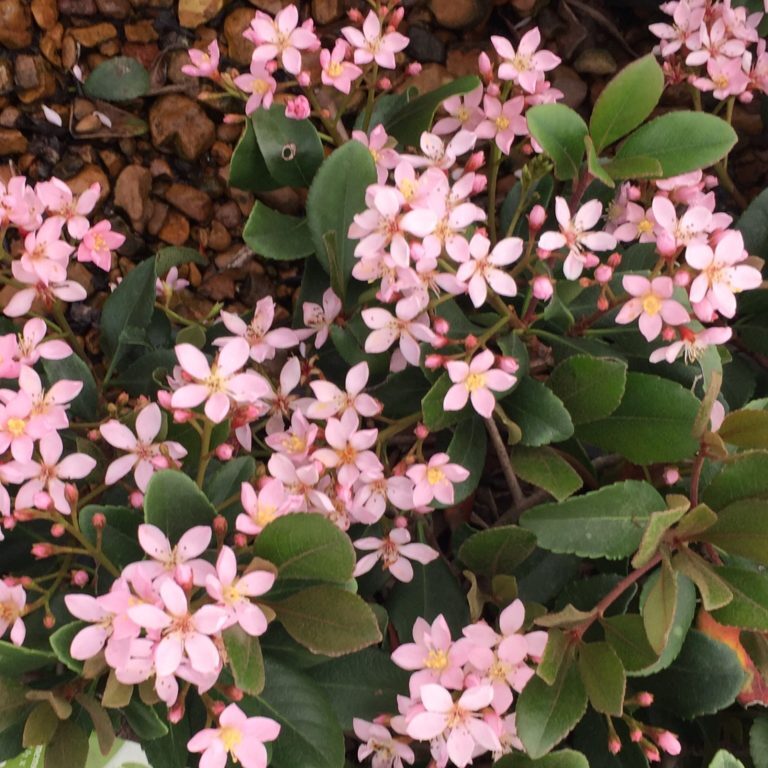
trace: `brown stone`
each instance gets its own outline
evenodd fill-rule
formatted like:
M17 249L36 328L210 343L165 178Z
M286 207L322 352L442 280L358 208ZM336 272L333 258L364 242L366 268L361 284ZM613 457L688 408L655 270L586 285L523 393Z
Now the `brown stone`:
M0 59L0 95L4 95L13 91L13 67L11 63L8 59Z
M65 35L61 43L61 61L62 67L69 71L77 63L78 53L78 46L74 39L67 35Z
M106 58L112 58L118 55L121 51L120 41L116 38L110 40L99 45L98 52Z
M24 54L16 57L15 78L15 83L19 88L26 89L37 87L40 83L40 79L35 56Z
M128 0L96 0L98 8L101 14L109 18L124 19L130 15L131 11L131 6Z
M235 295L235 277L231 272L208 275L205 276L200 286L199 291L205 296L215 301L224 301L233 299Z
M116 178L125 165L125 160L120 154L110 149L104 149L99 152L99 156L105 167L108 173L111 177Z
M159 36L151 20L147 19L133 24L126 24L124 28L125 37L129 42L140 43L147 43L156 41Z
M615 59L612 54L608 50L600 48L590 48L582 51L576 59L573 66L576 71L582 74L587 74L603 76L611 75L616 72L618 67Z
M575 109L583 103L587 94L587 86L583 79L571 68L565 65L560 65L554 72L551 81L553 87L562 91L564 95L563 103L570 107Z
M98 204L101 204L108 198L111 188L109 179L101 168L95 164L91 163L86 165L74 176L66 181L68 185L74 194L80 194L90 187L94 183L99 183L100 189Z
M61 50L64 29L61 23L57 23L41 37L39 43L40 51L49 62L58 68L62 67Z
M21 116L21 112L15 107L9 106L0 111L0 126L7 128L14 128Z
M249 27L255 13L252 9L243 7L235 10L226 17L224 24L224 34L227 42L229 57L242 67L250 64L252 54L254 50L254 44L242 36L242 32Z
M159 98L150 109L149 118L150 129L153 143L157 148L171 150L187 160L194 160L211 147L215 139L215 126L198 103L188 97L177 94L169 94Z
M211 154L215 162L219 165L223 166L228 164L231 158L233 151L231 145L220 141L216 141L211 148Z
M108 22L103 22L90 26L70 29L69 34L79 43L84 47L88 48L95 47L104 42L112 39L117 36L117 31L114 25Z
M161 201L155 200L152 207L152 214L147 224L147 232L156 237L164 224L169 211L169 206Z
M197 94L201 82L198 78L190 76L183 72L183 67L190 63L188 52L185 50L172 51L167 59L167 69L166 73L168 81L173 84L185 86L191 95Z
M73 261L68 268L67 273L68 279L75 281L84 287L88 296L92 295L94 291L93 275L83 263Z
M131 57L136 59L142 63L147 69L151 69L160 52L158 46L154 43L134 43L126 42L123 46L123 55Z
M168 202L195 221L202 223L210 219L212 212L212 202L206 194L195 187L186 184L174 183L166 191L164 197Z
M30 46L32 42L32 19L29 7L20 0L1 0L0 5L0 47L5 47L16 50Z
M424 66L419 74L408 80L408 85L417 87L420 93L426 93L435 89L453 79L450 75L445 67L436 63L429 63Z
M228 143L234 143L238 141L242 132L242 124L232 124L222 123L217 126L216 135L220 141Z
M280 0L249 0L249 2L259 10L263 11L272 15L274 15L284 7L284 3ZM287 0L285 4L286 5L288 4Z
M490 9L490 0L430 0L429 7L439 25L451 29L465 29L477 25Z
M58 20L58 9L56 0L32 0L31 5L32 14L38 26L43 30L47 30L54 26Z
M312 17L317 24L324 25L332 22L342 17L345 11L344 0L312 0L311 5L312 13Z
M210 229L207 234L207 245L214 250L221 252L226 250L232 244L232 239L228 231L221 222L214 220L211 225Z
M237 204L233 201L229 201L217 207L215 213L215 220L219 221L228 229L234 231L242 224L243 217Z
M171 209L158 233L159 238L168 244L180 246L184 244L189 237L190 229L189 221L183 215L176 211Z
M42 56L19 55L16 60L15 79L19 89L17 93L19 100L26 104L32 103L42 98L48 98L54 94L56 87L55 79L49 65Z
M27 139L19 130L4 128L0 128L0 156L17 155L26 152L28 145Z
M763 121L759 111L752 110L736 104L733 115L732 124L734 128L738 133L752 136L759 136L764 133Z
M149 170L140 165L132 164L123 169L118 178L115 187L114 202L115 206L125 211L130 218L134 227L142 231L145 223L151 213L149 194L151 189L152 179Z
M98 117L92 113L84 117L75 124L75 132L79 134L92 133L101 129L102 124Z
M153 178L161 178L163 177L172 178L174 175L173 171L167 161L164 157L154 157L150 164L150 171Z
M98 11L94 0L58 0L59 12L64 15L75 16L92 16Z
M178 16L181 26L194 29L210 20L220 12L224 4L224 0L178 0Z
M446 62L446 67L449 73L456 78L468 75L477 75L478 58L481 51L477 48L465 49L457 47L448 47Z

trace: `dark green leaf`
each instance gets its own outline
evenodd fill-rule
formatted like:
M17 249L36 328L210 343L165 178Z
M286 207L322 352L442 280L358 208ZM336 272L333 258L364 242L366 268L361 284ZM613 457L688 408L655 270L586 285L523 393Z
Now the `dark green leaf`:
M680 502L669 509L651 513L648 523L645 529L637 552L632 560L633 567L640 568L646 564L655 556L664 537L670 527L680 520L688 509L689 503L686 497L679 497ZM666 501L670 504L670 496Z
M703 607L708 611L712 611L727 605L733 598L733 594L730 588L712 567L710 563L694 552L687 548L681 548L672 559L672 564L674 568L684 574L695 583L701 595Z
M703 501L715 510L719 510L736 501L751 498L768 498L768 452L762 451L755 451L733 457L732 461L722 467L721 471L717 474L705 488L703 492Z
M511 525L492 528L473 535L464 542L458 552L458 559L468 568L476 574L491 577L500 574L512 575L514 571L533 551L536 545L536 537L531 532L516 526Z
M176 246L170 246L159 249L155 257L155 267L157 277L164 277L172 267L177 267L184 264L193 263L203 266L207 266L208 260L200 251L193 248Z
M443 373L432 386L429 391L422 399L423 423L433 432L453 425L474 413L469 403L461 411L446 410L443 406L444 399L452 384L448 373Z
M142 64L136 59L125 56L117 56L102 62L93 70L84 83L83 88L86 95L93 98L119 102L144 96L150 90L150 79L149 74Z
M656 158L645 156L637 156L629 158L615 158L604 165L604 169L613 179L618 180L648 178L660 178L663 174L662 164Z
M189 753L186 746L192 734L190 731L189 718L184 718L177 724L168 724L167 733L150 741L142 741L142 747L147 756L147 759L152 766L162 766L162 768L188 768Z
M768 501L752 499L732 503L720 512L715 523L697 537L722 549L729 554L749 558L763 565L768 565Z
M29 747L47 744L51 739L59 723L59 719L49 703L45 702L40 702L33 707L26 720L22 738L22 743L24 747Z
M580 425L577 430L577 437L604 450L619 453L634 463L643 464L678 461L691 456L697 451L698 443L690 436L699 405L698 399L687 389L675 382L653 375L638 373L627 373L625 394L619 407L606 418Z
M584 140L588 133L587 126L577 112L563 104L542 104L530 108L527 113L528 128L531 134L555 163L555 173L558 179L565 180L573 179L578 175L584 153Z
M81 509L79 516L81 530L90 542L95 545L97 541L97 533L92 521L94 515L98 513L104 516L106 523L101 533L102 537L102 549L105 555L118 567L124 567L130 563L142 559L144 555L137 539L137 528L142 521L141 512L125 507L87 505Z
M614 558L627 557L635 551L641 539L643 530L651 512L665 508L664 500L649 483L638 481L625 481L561 502L541 505L525 512L521 519L521 525L535 533L540 546L554 552L576 554L583 557L601 557Z
M43 359L42 364L49 384L65 379L83 382L83 388L75 399L71 402L70 409L72 414L84 420L97 420L98 396L97 387L90 369L78 355L74 353L68 357L60 360Z
M264 664L259 639L246 633L238 624L224 631L223 638L234 680L236 686L249 695L258 695L263 690L265 682Z
M674 619L677 606L678 576L677 572L673 570L668 560L664 559L661 566L660 574L647 592L641 612L647 636L652 647L656 653L660 655L666 647Z
M485 424L481 417L476 415L457 424L453 432L453 436L447 448L447 452L452 462L463 467L471 473L467 480L454 484L454 505L460 503L466 499L474 492L482 477L485 464L487 448L487 440ZM438 508L446 506L438 503L434 505Z
M87 626L85 622L79 621L75 621L59 627L50 635L49 640L52 649L56 656L64 665L77 674L81 674L83 669L83 662L75 659L71 656L70 649L72 641L78 632Z
M582 478L564 458L551 447L529 448L522 446L516 446L513 453L512 461L515 474L525 481L545 490L552 496L559 501L566 499L581 488L583 484Z
M581 678L592 706L596 711L609 715L618 716L622 715L626 684L626 675L620 659L610 644L606 642L595 642L582 645L579 649L578 667Z
M755 719L750 729L749 738L750 753L753 762L756 768L768 768L768 717L763 716Z
M736 227L743 235L745 248L749 253L768 260L768 189L764 189L749 205L737 222Z
M658 656L651 647L645 632L644 624L641 616L636 614L624 614L601 619L607 642L613 647L629 675L639 673L657 662Z
M129 703L123 710L129 725L135 734L143 741L152 741L168 734L169 730L168 726L158 714L155 708L143 703L138 696L134 695Z
M585 144L587 159L587 169L592 176L610 188L614 188L615 184L612 178L604 169L603 164L597 154L591 139L588 135L584 140Z
M173 544L187 531L193 526L202 525L211 526L217 511L191 478L181 472L173 470L163 470L153 474L148 484L144 501L145 522L156 526L163 531Z
M257 142L252 119L246 121L243 133L232 155L230 163L229 185L236 188L254 192L270 191L281 186L270 175L269 170Z
M59 723L53 736L46 748L45 755L44 768L60 768L65 765L69 768L84 768L88 757L89 745L88 735L84 732L82 728L70 720Z
M550 753L538 759L533 759L521 753L515 753L507 755L494 763L494 768L589 768L589 764L584 754L568 749Z
M14 677L54 663L56 659L53 653L15 645L6 641L0 641L0 675Z
M315 248L313 244L307 219L287 215L274 210L257 200L253 207L243 230L243 238L248 246L257 254L272 260L294 260L303 258L314 252Z
M628 65L608 82L595 103L590 120L590 134L598 152L638 127L651 113L658 103L664 89L664 74L653 54L649 54Z
M726 584L733 594L733 598L728 604L712 613L713 617L719 622L726 625L763 632L768 632L768 577L765 573L732 567L721 567L716 569L716 573Z
M565 440L573 435L574 429L571 417L560 399L551 392L544 384L530 377L521 378L514 392L503 400L502 406L508 417L518 424L522 432L521 444L528 446L540 446Z
M638 157L651 157L657 159L661 164L665 178L708 167L724 157L736 143L737 137L732 127L722 119L704 112L672 111L650 121L629 136L616 153L617 160L634 159Z

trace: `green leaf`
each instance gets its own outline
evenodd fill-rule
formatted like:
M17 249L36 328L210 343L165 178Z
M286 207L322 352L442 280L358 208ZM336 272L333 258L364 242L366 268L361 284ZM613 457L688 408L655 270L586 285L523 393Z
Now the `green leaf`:
M216 514L216 510L190 477L177 470L162 470L153 474L147 486L144 501L145 522L156 526L164 532L171 542L177 542L185 532L195 525L211 525Z
M325 584L304 589L279 602L269 604L277 614L277 618L293 638L314 653L335 657L354 652L381 641L381 634L373 611L361 597L336 586Z
M143 703L138 696L134 695L128 705L122 710L128 723L135 734L143 741L151 741L162 737L168 734L169 728L164 719L159 716L155 708Z
M538 759L533 759L521 753L513 753L505 756L494 763L494 768L589 768L589 764L586 758L582 753L568 749L550 753Z
M560 670L565 662L570 660L569 652L571 645L571 636L559 628L550 628L548 632L548 636L543 655L536 669L536 674L549 685L553 685L559 675Z
M713 611L726 605L733 599L733 593L729 587L708 562L694 552L687 548L681 548L672 559L672 564L674 568L684 574L695 583L701 595L703 607L708 611Z
M768 411L764 410L744 409L733 411L727 415L718 431L718 435L727 443L743 448L768 449Z
M306 513L297 513L280 517L265 527L254 543L253 554L267 560L277 566L280 580L299 579L343 583L351 579L356 559L354 550L348 536L322 515Z
M768 189L764 189L750 204L739 219L735 226L743 235L745 248L749 253L768 260Z
M331 273L331 267L323 239L329 231L335 234L335 254L342 284L345 289L351 277L352 269L357 260L353 254L358 242L348 237L349 228L355 215L366 209L365 193L368 186L375 183L377 179L376 168L370 152L361 142L349 141L333 152L321 165L311 185L307 200L307 220L315 253L327 272ZM339 295L344 299L345 291Z
M724 157L736 143L737 135L731 126L722 119L703 112L673 111L656 118L641 127L627 138L616 153L617 160L634 159L638 157L653 157L661 163L664 178L670 177L711 166Z
M768 498L768 452L762 451L754 451L735 457L727 464L720 471L703 490L703 501L715 510L721 509L736 501L755 497Z
M687 633L691 626L696 609L696 590L693 582L680 572L677 576L677 590L675 610L666 645L658 660L643 669L633 671L635 676L644 676L658 672L669 666L680 652ZM644 584L640 599L640 609L642 613L649 594L661 576L661 571L656 571Z
M655 704L679 717L687 719L718 712L733 703L740 692L744 679L744 673L738 658L732 649L696 630L690 630L678 657L668 669L646 679L643 686L655 696Z
M698 399L687 389L675 382L653 375L630 372L627 376L624 396L618 408L609 417L580 425L577 430L577 437L585 442L609 452L617 452L636 464L678 461L691 456L696 452L699 443L690 436L699 405Z
M95 545L97 541L97 532L93 525L93 516L98 513L103 515L105 519L105 525L101 532L102 550L107 557L117 566L121 568L131 563L142 559L144 555L137 539L137 529L142 520L140 512L126 507L87 505L80 510L79 517L81 530L88 540Z
M458 504L468 498L476 489L481 479L485 465L487 449L487 437L485 424L482 418L476 415L457 424L453 432L453 436L446 450L452 462L461 466L470 472L469 477L464 481L454 484L454 500L452 505L435 504L436 509Z
M56 659L53 653L21 646L17 646L9 642L0 640L0 675L15 677L54 663Z
M633 567L640 568L650 561L656 553L664 536L671 526L680 520L688 509L688 500L681 496L684 502L669 509L651 513L648 523L643 533L642 539L637 552L632 561Z
M647 636L651 646L657 654L661 655L667 644L677 608L678 576L677 572L673 570L669 561L665 558L662 562L659 576L648 591L641 612Z
M503 400L502 407L509 418L518 424L522 432L521 444L535 447L566 440L573 435L574 427L569 414L561 400L542 383L530 377L521 378L514 392Z
M527 113L528 128L531 134L555 163L555 174L559 180L573 179L578 175L585 149L584 140L588 133L587 126L577 112L563 104L542 104L530 108Z
M118 102L141 97L148 93L150 89L150 80L149 73L137 59L125 56L118 56L102 62L90 73L83 86L84 92L88 97Z
M636 550L641 540L643 529L651 513L665 507L664 500L652 486L646 482L630 480L604 487L598 490L560 502L541 505L525 512L521 519L521 525L535 533L540 546L552 552L577 554L582 557L607 558L614 559L628 556Z
M158 381L165 382L165 376L172 371L177 362L176 353L171 349L156 349L144 353L134 362L126 366L119 376L113 379L114 385L126 391L133 397L141 395L154 397L162 386ZM158 379L157 373L162 377Z
M453 425L474 413L469 403L463 409L458 411L446 410L443 406L444 399L452 385L448 373L443 373L432 386L422 400L421 405L423 413L423 423L433 432Z
M768 565L768 513L768 501L752 499L732 503L720 512L714 525L699 535L699 539L715 545L729 554L749 558L762 565Z
M259 639L246 633L238 624L226 630L222 635L229 660L229 666L232 671L235 685L247 694L258 695L264 689L265 681L264 664Z
M254 192L270 191L281 186L271 176L257 141L252 119L248 119L240 139L233 152L230 163L229 185L236 188Z
M24 747L29 747L41 745L46 745L51 739L59 723L59 719L49 703L45 702L40 702L33 707L26 720L23 733L22 742Z
M763 632L768 631L768 576L764 573L733 567L720 567L715 569L717 574L725 583L733 594L733 599L725 606L712 612L713 617L719 622L726 625Z
M708 768L745 768L743 763L726 750L720 749L715 755L710 763Z
M150 741L142 740L141 744L150 766L162 766L162 768L188 768L189 754L187 748L187 744L191 736L189 721L186 717L177 724L168 724L167 733Z
M467 568L476 574L491 577L499 574L512 575L514 571L533 551L536 545L536 537L529 531L514 525L496 527L476 533L466 540L459 549L457 557Z
M566 499L581 488L583 484L582 478L564 458L551 447L531 448L523 446L517 446L514 450L512 461L515 473L523 480L544 490L559 501Z
M455 95L462 95L473 90L481 84L477 76L472 75L461 77L418 97L403 106L392 115L385 118L384 123L387 133L397 138L400 143L406 146L418 147L422 133L430 129L436 111L439 105L448 98Z
M456 578L444 560L440 558L426 565L413 562L414 578L410 583L398 582L392 589L384 603L400 639L411 638L414 621L420 617L431 623L438 615L443 614L451 630L454 637L460 636L462 628L469 623L469 611L466 597Z
M518 734L529 756L534 759L542 757L563 739L575 726L586 711L587 695L576 665L570 664L562 670L560 675L553 685L549 686L540 678L535 676L529 680L518 699L516 711L516 721Z
M90 369L78 355L74 353L68 357L60 360L43 359L42 363L48 382L52 384L63 379L73 380L82 382L83 388L75 399L71 402L70 410L73 415L85 420L96 420L98 415L98 394L96 384Z
M108 714L104 707L92 696L82 693L75 695L75 700L88 714L90 718L97 737L99 750L102 755L108 755L115 743L116 738L114 729L112 723Z
M590 134L598 152L638 127L652 112L660 100L664 86L664 74L653 54L649 54L628 65L609 81L595 103L590 120Z
M600 620L605 633L605 639L613 647L627 672L631 675L640 673L657 662L658 656L650 645L647 638L642 617L636 614L622 614Z
M342 731L327 698L319 686L304 674L273 659L265 657L266 683L264 691L257 697L245 697L239 706L250 716L257 715L271 717L281 724L280 736L274 743L271 764L274 768L341 768L344 764L344 743Z
M397 696L407 691L409 675L391 661L389 655L375 648L367 648L359 652L312 667L307 674L328 694L331 705L344 730L352 730L352 719L356 717L372 720L383 712L393 712L397 710Z
M324 157L322 145L317 132L310 120L296 120L285 117L283 105L273 104L268 110L258 109L253 116L254 128L259 148L272 178L281 185L295 187L309 187L314 176Z
M608 642L595 642L582 645L579 649L578 667L581 678L592 706L596 711L609 715L618 716L622 715L626 684L626 675L621 660Z
M597 179L610 188L614 188L615 184L611 176L605 171L600 159L597 154L593 143L590 137L587 135L584 139L587 158L587 169L592 176Z
M755 719L750 729L749 738L750 755L754 764L755 768L768 768L768 717L763 716Z
M645 156L638 156L629 158L614 158L602 167L613 179L618 180L648 178L660 178L663 174L663 170L660 162L656 158Z
M13 679L6 679L0 678L0 732L17 722L22 712L28 705L28 701L25 696L26 690L20 683Z
M81 674L83 669L83 662L75 659L71 656L70 649L72 641L78 632L87 626L86 622L79 621L74 621L57 628L49 637L49 641L52 649L58 659L68 668L77 674Z
M44 768L60 768L65 765L69 768L84 768L87 760L89 745L88 735L80 727L70 720L59 723L53 736L46 748Z
M312 241L307 219L279 213L257 200L253 207L243 230L243 238L248 246L257 254L272 260L294 260L303 258L313 253L315 249Z
M622 361L604 357L600 358L583 355L574 355L567 358L554 368L547 384L563 403L570 414L574 424L578 425L605 418L611 415L619 406L623 397L627 378L627 365Z
M173 266L177 267L189 263L194 263L203 266L208 266L208 259L196 249L187 247L170 246L159 249L155 257L155 269L157 277L164 277Z

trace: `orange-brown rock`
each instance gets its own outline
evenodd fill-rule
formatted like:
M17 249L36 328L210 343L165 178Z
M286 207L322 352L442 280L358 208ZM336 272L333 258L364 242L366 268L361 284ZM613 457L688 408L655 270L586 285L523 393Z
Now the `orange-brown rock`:
M243 31L249 27L251 20L254 16L254 11L250 8L243 7L237 9L228 15L224 23L224 33L227 44L229 57L242 66L250 65L254 44L242 36Z
M194 160L211 147L215 139L215 127L200 105L189 97L177 94L169 94L159 98L150 109L149 122L153 144L158 148L174 151L186 160Z
M312 17L318 25L328 24L340 18L344 15L345 9L344 0L311 0Z
M0 128L0 157L21 154L27 151L28 143L26 138L19 130L6 128Z
M172 209L169 210L166 218L158 234L159 238L170 245L183 245L189 237L190 229L189 221L179 212Z
M75 176L67 180L67 184L75 194L81 194L95 182L100 185L100 191L98 204L101 204L108 198L111 188L109 179L100 166L90 163L84 166Z
M466 29L477 25L490 10L490 0L430 0L429 7L439 25L451 29Z
M118 178L115 187L114 202L115 206L125 211L129 216L134 227L142 232L146 222L151 214L151 202L149 196L151 189L152 179L149 170L138 164L132 164L123 169Z
M132 24L126 24L124 28L125 37L129 42L138 43L147 43L156 41L159 36L150 19L145 19Z
M186 184L174 183L166 190L164 197L166 201L190 218L199 223L204 223L210 219L212 212L212 203L208 195L195 187Z
M117 36L117 30L113 24L106 22L80 28L72 28L68 32L74 39L84 47L88 48L95 47L104 42L112 39Z
M55 0L32 0L31 5L31 11L37 25L43 30L47 30L54 26L58 20L58 6Z
M0 5L0 46L15 50L25 48L32 44L32 19L29 6L20 0L1 0Z

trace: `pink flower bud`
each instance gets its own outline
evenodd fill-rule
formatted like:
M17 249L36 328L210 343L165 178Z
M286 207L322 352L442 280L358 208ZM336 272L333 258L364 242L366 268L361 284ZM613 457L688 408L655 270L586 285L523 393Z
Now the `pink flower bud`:
M275 60L271 60L265 63L265 69L269 74L273 74L277 71L278 67L278 62Z
M66 530L62 524L58 523L52 525L50 532L53 538L60 538L65 535Z
M593 268L597 267L600 263L599 257L595 254L591 252L584 253L585 265L586 268Z
M387 77L382 77L377 81L376 86L379 90L383 91L387 91L391 89L392 85L391 80Z
M309 117L311 110L309 102L304 96L297 96L287 102L285 109L285 116L288 118L299 120L305 119Z
M234 685L227 686L222 686L222 692L226 697L232 701L238 702L242 700L244 697L243 691Z
M354 23L362 25L364 18L360 10L353 8L349 10L348 9L347 14L348 18Z
M636 201L640 199L642 195L640 188L634 185L627 185L626 189L627 195L628 200L632 201Z
M665 326L662 331L662 339L669 342L674 341L677 335L674 327L669 326Z
M594 274L595 278L598 282L602 284L606 284L612 279L613 275L613 269L606 264L602 264L597 267Z
M243 548L247 546L247 538L245 534L240 533L236 533L233 538L234 543L235 547L239 548Z
M95 429L91 429L86 434L89 441L94 442L98 441L101 436L99 430Z
M613 252L608 258L607 262L614 270L621 264L622 258L621 254L617 252Z
M91 522L93 526L96 530L102 530L106 525L106 516L102 513L95 513L92 518Z
M681 745L676 735L668 731L662 731L655 736L655 738L658 745L662 750L671 755L675 756L681 754Z
M489 57L485 52L480 52L478 59L478 69L481 76L486 83L493 79L493 66Z
M135 509L139 509L143 506L144 494L137 490L131 493L129 497L129 502L131 506Z
M533 278L532 285L532 292L534 297L542 301L548 301L552 296L554 292L554 287L551 279L545 275L538 275Z
M406 68L405 72L406 76L413 77L419 74L422 70L422 65L417 62L411 62Z
M472 189L472 194L475 195L482 193L487 188L488 180L486 176L482 174L477 174L473 180Z
M184 718L185 712L185 700L180 698L168 711L168 719L173 724L178 724Z
M648 707L652 705L654 701L654 697L653 694L647 691L642 691L637 694L636 697L637 704L641 707Z
M486 89L486 94L493 97L498 97L500 94L500 89L498 83L489 83Z
M167 469L170 467L170 463L167 457L162 455L157 455L159 456L154 456L151 460L152 465L157 469Z
M221 461L225 462L230 460L233 457L234 449L232 445L227 443L223 443L216 447L215 452L216 457Z
M161 407L167 410L171 410L171 405L172 393L164 390L160 390L157 394L157 401Z
M177 409L173 411L173 419L175 423L181 424L186 423L191 420L194 416L193 412L189 410L181 409Z
M643 733L640 729L636 727L632 727L629 734L631 742L637 743L641 741L643 737Z
M409 246L409 251L411 258L415 261L417 261L423 257L425 253L425 248L421 242L413 241Z
M691 280L691 273L684 269L676 272L673 278L673 283L677 286L685 288L690 284Z
M622 744L620 739L616 736L609 737L608 746L609 752L614 755L618 754L622 748Z
M395 31L397 27L402 21L404 17L405 9L402 5L401 7L396 8L390 17L390 25L394 28L393 31Z
M504 371L511 374L515 374L519 369L519 365L516 359L510 356L504 356L498 357L498 364L499 368Z
M90 578L87 572L81 569L72 572L71 577L71 582L74 586L81 587L85 587L88 583Z
M450 324L448 320L442 317L437 317L433 324L433 330L441 335L445 335L449 332L450 328Z
M35 508L48 511L53 505L53 501L47 492L43 491L39 491L34 494L33 501Z
M424 440L429 436L430 432L428 428L424 424L418 423L414 430L414 435L420 440Z
M408 524L408 521L406 517L399 514L393 521L396 528L407 528Z
M528 215L529 228L532 234L536 234L543 226L546 220L546 211L544 207L538 204L533 207Z
M436 370L443 367L445 359L444 356L437 354L431 354L426 356L424 364L428 370Z
M226 535L228 527L228 523L225 517L221 515L217 515L213 521L213 529L217 536L223 537Z
M449 344L449 339L444 336L437 335L432 341L433 348L437 349L441 349Z
M472 153L466 163L465 168L465 172L472 172L476 171L484 165L485 161L485 156L484 151L480 150Z
M537 246L536 250L537 256L541 259L545 261L552 257L552 251L541 248Z
M677 467L669 466L664 468L663 477L665 484L670 486L676 484L680 479L680 473Z
M661 758L658 749L654 746L649 744L643 746L643 751L647 759L651 762L660 762Z
M56 620L54 616L49 613L44 616L43 623L44 627L49 630L56 626Z
M606 311L609 307L609 302L606 296L601 294L598 298L596 305L599 311Z
M297 81L300 86L305 88L310 85L311 81L310 73L306 71L301 71L297 77Z
M225 704L220 701L215 701L209 705L211 710L212 714L217 717L222 713L225 708Z
M465 349L470 350L476 348L478 344L478 340L476 336L472 334L468 334L465 338L464 343Z
M677 245L674 236L665 230L658 233L656 240L656 247L659 254L665 258L671 258L677 253Z
M44 559L53 555L54 551L52 545L44 542L40 542L32 545L31 550L31 554L38 559Z
M223 116L222 121L225 124L238 124L244 122L245 115L229 113Z

